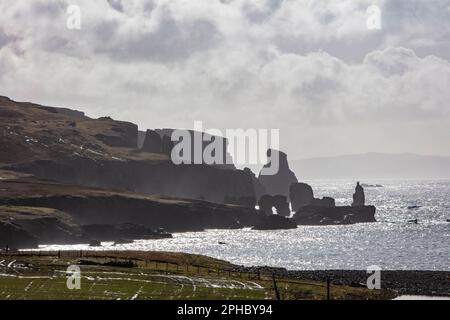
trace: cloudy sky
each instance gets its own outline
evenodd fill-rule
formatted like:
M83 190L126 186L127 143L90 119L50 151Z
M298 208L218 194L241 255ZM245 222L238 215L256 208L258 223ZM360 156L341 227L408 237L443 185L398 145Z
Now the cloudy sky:
M375 151L382 152L412 152L424 154L450 155L450 0L144 0L53 0L1 0L0 5L0 94L16 99L79 109L94 117L107 115L137 123L141 129L168 127L192 127L195 120L203 120L205 128L280 128L281 148L286 151L291 159ZM68 6L76 4L81 8L81 30L70 30L66 27ZM367 26L367 7L377 5L381 11L381 30L370 30Z

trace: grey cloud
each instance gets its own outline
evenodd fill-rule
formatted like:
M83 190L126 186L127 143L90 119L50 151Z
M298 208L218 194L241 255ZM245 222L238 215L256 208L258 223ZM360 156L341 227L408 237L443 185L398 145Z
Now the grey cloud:
M48 8L43 1L31 9L28 0L7 0L0 2L0 9L3 13L0 23L0 93L19 99L79 108L94 116L106 115L137 122L142 128L163 127L190 127L194 120L203 120L212 128L281 128L283 133L282 142L288 153L307 155L325 154L331 150L336 153L373 151L370 144L393 146L392 139L398 145L411 145L412 126L429 129L422 146L437 153L443 145L450 147L450 137L437 134L450 126L450 48L447 1L430 2L415 0L380 1L382 7L383 27L382 31L369 31L365 26L365 9L373 0L342 0L343 6L327 0L265 1L216 1L206 0L186 1L103 1L79 0L84 17L82 30L73 32L65 29L65 7L70 1L52 1ZM421 4L415 9L407 9L408 2ZM383 139L373 132L390 132ZM22 55L11 47L21 48ZM354 138L353 144L346 137Z
M117 22L111 22L103 23L97 28L97 32L100 36L100 40L113 40L108 42L97 45L97 52L106 54L117 60L129 62L136 61L149 61L170 62L188 58L192 54L198 51L208 50L216 45L220 38L220 34L215 26L210 22L206 20L198 20L192 23L186 23L180 24L171 18L167 15L160 23L157 29L153 32L145 32L136 36L125 38L121 38L119 43L113 35L118 28Z
M0 48L7 45L9 43L13 41L14 39L13 37L8 35L0 28Z
M243 7L243 11L246 16L251 22L258 23L263 23L275 13L283 4L284 0L264 0L262 8L258 8L249 4L249 2L245 3Z
M372 52L367 55L364 61L365 64L371 65L375 67L385 76L402 75L406 72L413 71L416 66L420 61L416 54L415 54L413 50L399 47L401 48L390 48L386 51L383 52L379 51Z
M107 0L110 6L114 9L120 12L123 12L124 10L122 3L122 1L120 0Z

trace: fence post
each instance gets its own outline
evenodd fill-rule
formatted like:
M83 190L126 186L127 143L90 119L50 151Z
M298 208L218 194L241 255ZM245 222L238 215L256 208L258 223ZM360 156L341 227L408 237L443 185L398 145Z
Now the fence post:
M330 300L330 278L328 275L327 280L327 300Z
M272 273L272 277L274 289L275 291L277 301L278 300L280 300L280 297L276 282L275 275L275 273Z

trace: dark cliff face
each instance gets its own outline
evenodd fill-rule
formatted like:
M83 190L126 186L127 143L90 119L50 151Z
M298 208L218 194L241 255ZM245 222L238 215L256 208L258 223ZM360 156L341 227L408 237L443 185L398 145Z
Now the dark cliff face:
M253 226L260 215L256 210L230 206L218 205L202 202L155 201L143 198L137 198L120 195L103 196L99 195L86 196L76 195L57 195L42 197L25 197L17 199L0 199L0 203L12 205L53 208L67 213L71 218L73 222L79 225L102 224L114 224L131 223L156 229L161 227L170 232L201 231L205 229L229 229Z
M82 242L82 230L72 223L70 216L58 210L43 207L3 206L0 205L0 247L21 248L30 248L35 247L39 244L73 243Z
M4 97L0 97L0 146L0 167L33 174L42 179L48 179L71 184L168 195L196 199L202 199L223 204L225 197L255 197L254 186L248 174L231 166L187 165L174 165L168 156L173 145L170 138L171 129L148 131L147 138L157 138L146 142L142 140L142 133L139 144L143 143L143 148L138 150L138 127L130 122L117 121L107 117L92 119L74 110L41 106L29 103L16 102ZM160 140L155 136L165 134Z
M204 165L175 165L167 161L155 162L129 161L95 161L83 158L64 161L51 161L43 160L25 164L10 166L11 169L32 174L39 178L48 179L64 183L112 189L141 192L204 200L223 204L225 197L254 197L253 184L250 176L243 171L237 170L220 169Z
M220 163L212 164L212 166L228 169L236 169L233 163L232 156L227 152L228 140L224 137L218 136L214 136L204 132L200 132L192 130L188 130L190 138L191 151L190 163L195 163L194 151L195 149L195 141L196 139L200 140L201 152L202 156L207 149L209 145L221 145L222 147L221 153L222 157L216 156L220 159ZM178 143L172 141L172 134L176 129L164 128L166 129L160 129L150 130L151 131L159 135L161 139L161 146L160 148L161 152L170 156L173 146ZM154 141L156 137L149 136L149 130L148 130L144 141L143 150L145 146L146 140ZM164 144L165 140L167 142ZM215 156L215 151L213 155Z
M207 229L230 229L255 226L261 214L253 208L233 205L225 205L198 200L184 199L141 193L93 188L76 185L69 185L37 179L33 177L20 177L16 178L0 179L0 190L5 190L0 195L0 245L21 248L28 248L47 243L87 243L91 238L101 240L110 239L118 232L127 232L131 239L137 239L141 236L151 234L150 230L161 228L171 232L201 231ZM105 228L113 232L109 235L101 233ZM96 227L87 232L88 225ZM0 171L1 176L5 177L5 171Z

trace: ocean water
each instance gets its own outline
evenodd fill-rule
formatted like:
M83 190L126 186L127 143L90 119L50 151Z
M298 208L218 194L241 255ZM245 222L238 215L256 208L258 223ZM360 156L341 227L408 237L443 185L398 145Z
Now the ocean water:
M295 230L256 231L248 229L234 230L208 230L204 232L175 233L173 239L150 240L138 240L133 243L115 246L111 243L103 243L101 248L90 248L86 245L51 245L41 246L40 250L80 249L87 250L152 250L186 252L206 255L227 260L240 265L274 266L297 270L340 269L365 269L374 264L383 269L398 270L450 270L450 222L445 221L450 218L450 181L398 181L380 180L366 182L372 184L382 184L383 188L365 188L366 204L376 205L377 210L375 223L335 226L300 226ZM337 205L350 205L355 181L307 181L314 189L316 197L331 196L335 198ZM418 224L407 223L412 219L418 219ZM420 206L415 209L408 209L408 206ZM219 241L227 243L219 245Z

